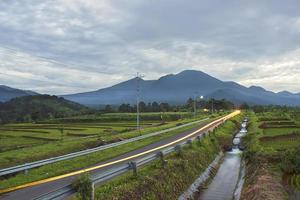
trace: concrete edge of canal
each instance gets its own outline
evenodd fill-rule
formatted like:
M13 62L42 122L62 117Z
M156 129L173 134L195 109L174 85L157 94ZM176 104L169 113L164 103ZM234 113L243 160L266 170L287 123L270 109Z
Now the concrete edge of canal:
M232 150L224 153L220 152L218 156L215 159L208 167L194 182L178 199L179 200L191 199L204 200L239 200L240 198L244 182L245 170L245 162L241 159L242 152L240 148L241 139L247 134L247 126L248 120L244 119L241 125L242 128L240 130L234 137L232 142L233 146ZM201 188L207 183L208 179L212 179L206 189ZM215 173L211 173L213 169L218 171Z

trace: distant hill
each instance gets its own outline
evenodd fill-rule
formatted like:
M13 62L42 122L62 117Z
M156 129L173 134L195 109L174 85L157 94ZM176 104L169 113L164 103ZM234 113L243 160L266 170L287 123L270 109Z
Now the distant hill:
M90 113L90 109L77 103L72 102L61 97L45 95L36 95L34 96L26 96L15 98L7 102L0 103L0 122L3 123L24 122L37 121L54 118L67 117L82 114Z
M172 74L162 77L157 80L139 80L141 89L141 100L148 102L156 101L161 102L167 102L175 104L184 103L190 97L198 96L202 95L206 98L226 99L238 104L246 102L250 104L260 104L265 105L269 104L282 105L289 105L291 106L300 105L300 95L291 93L287 94L286 92L276 93L268 91L261 87L256 86L246 87L235 82L225 82L217 79L201 71L190 70L186 70L174 75ZM77 94L65 95L62 97L85 105L97 105L114 104L129 103L134 104L136 100L137 77L130 80L117 84L113 86L95 91Z
M284 97L290 97L299 96L300 98L300 93L296 94L292 93L288 91L280 91L282 92L278 92L277 94Z
M32 91L24 90L17 89L9 87L4 85L0 85L0 102L5 102L17 97L32 95L38 95L38 93Z

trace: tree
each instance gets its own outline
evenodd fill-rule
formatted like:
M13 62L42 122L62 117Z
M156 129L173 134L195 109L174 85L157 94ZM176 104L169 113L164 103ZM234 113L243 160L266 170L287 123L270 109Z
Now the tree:
M194 100L191 98L189 98L186 103L186 107L189 108L193 108L194 106Z
M159 112L160 111L160 107L158 103L154 101L152 104L152 112Z
M160 106L160 111L162 112L166 112L170 110L170 107L168 103L161 103Z
M245 110L249 109L249 105L246 103L244 103L240 105L240 109Z
M152 107L151 103L148 103L147 106L146 111L148 112L152 112Z
M104 111L107 113L109 113L113 111L112 107L110 105L106 105Z
M24 116L23 119L24 122L32 122L31 115L28 114Z
M132 112L133 108L129 105L131 104L121 104L118 109L119 112Z
M145 103L146 102L141 101L140 103L139 101L139 108L140 112L145 112L147 107Z

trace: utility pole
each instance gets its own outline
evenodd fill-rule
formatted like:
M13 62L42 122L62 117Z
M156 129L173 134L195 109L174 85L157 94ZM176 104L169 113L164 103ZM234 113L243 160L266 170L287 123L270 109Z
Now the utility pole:
M197 96L195 92L194 97L194 117L196 117L196 111L197 107L196 109L197 104L196 106Z
M140 80L143 76L138 73L140 72L137 72L137 77L136 75L137 81L137 116L136 114L137 118L136 120L137 122L137 129L140 133L140 112L139 108L140 98Z
M212 106L211 104L212 108L212 115L214 112L214 99L212 97L211 102L212 100Z

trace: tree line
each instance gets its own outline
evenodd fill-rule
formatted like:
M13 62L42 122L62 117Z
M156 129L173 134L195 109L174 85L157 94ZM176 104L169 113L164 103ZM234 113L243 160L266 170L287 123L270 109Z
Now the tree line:
M155 101L146 103L147 102L141 101L139 104L139 108L140 112L168 112L189 111L193 111L196 105L196 109L204 109L217 111L222 110L230 110L235 108L233 107L235 107L233 103L224 99L218 100L214 99L204 100L195 100L191 98L189 98L186 102L185 104L178 105L166 103L167 102L162 102L160 103ZM121 104L120 106L116 107L110 105L106 105L103 111L108 113L111 112L117 112L128 113L126 112L132 113L137 111L137 107L135 103L135 105L129 104Z
M86 107L81 105L64 99L60 97L47 95L36 95L34 96L27 96L15 98L9 101L4 103L0 103L0 124L8 123L23 122L34 122L51 119L58 118L68 117L87 114L94 113L94 111Z

